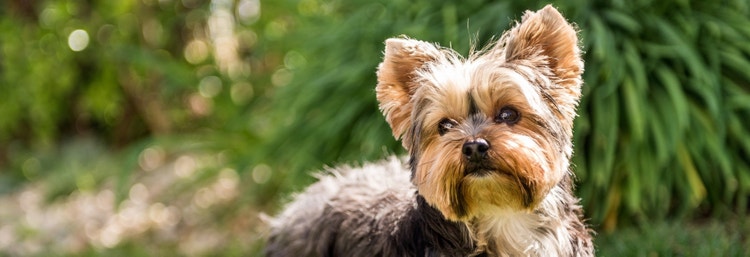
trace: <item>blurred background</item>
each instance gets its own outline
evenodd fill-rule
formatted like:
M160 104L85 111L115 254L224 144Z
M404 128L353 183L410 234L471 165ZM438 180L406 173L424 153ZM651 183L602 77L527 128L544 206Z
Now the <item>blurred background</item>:
M384 39L402 34L452 47L465 55L471 45L484 45L519 18L524 10L542 8L548 1L429 0L147 0L125 1L81 0L3 0L0 7L0 256L258 256L266 228L259 216L276 213L292 193L315 181L309 174L326 166L358 163L404 153L378 111L374 93L376 65L381 61ZM599 256L747 256L750 252L748 213L750 192L750 1L568 0L551 3L580 28L586 66L583 96L576 123L574 169L577 176L577 192L595 231Z

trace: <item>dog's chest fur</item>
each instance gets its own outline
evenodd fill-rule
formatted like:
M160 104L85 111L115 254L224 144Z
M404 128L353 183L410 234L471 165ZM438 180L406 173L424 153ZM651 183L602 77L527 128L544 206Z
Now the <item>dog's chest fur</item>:
M504 256L577 256L585 247L585 242L576 242L576 233L585 233L585 226L578 221L581 213L578 209L571 212L570 208L577 208L577 201L562 184L554 188L542 203L540 207L531 213L497 210L494 216L477 218L471 226L476 235L479 247L491 255Z

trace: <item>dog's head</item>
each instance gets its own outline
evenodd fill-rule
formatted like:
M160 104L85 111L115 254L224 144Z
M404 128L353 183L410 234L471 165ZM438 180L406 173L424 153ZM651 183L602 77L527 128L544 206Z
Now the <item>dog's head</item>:
M555 8L548 6L536 12L527 12L519 23L503 35L494 45L463 58L450 49L441 48L433 44L406 38L387 39L384 59L378 69L377 99L395 137L400 138L411 156L412 180L421 195L447 218L453 220L467 220L493 208L508 208L516 210L532 210L567 173L572 152L572 128L580 93L583 68L576 31Z

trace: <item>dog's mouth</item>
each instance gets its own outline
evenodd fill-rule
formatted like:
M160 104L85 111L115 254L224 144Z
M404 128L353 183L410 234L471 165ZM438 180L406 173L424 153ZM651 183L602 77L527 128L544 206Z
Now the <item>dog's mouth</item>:
M482 162L478 163L470 163L466 165L464 174L467 176L471 176L480 177L488 176L492 174L511 175L510 172L504 170L497 167L486 162Z
M479 166L475 167L467 167L465 171L466 176L471 176L482 177L487 176L495 172L495 169L485 166Z

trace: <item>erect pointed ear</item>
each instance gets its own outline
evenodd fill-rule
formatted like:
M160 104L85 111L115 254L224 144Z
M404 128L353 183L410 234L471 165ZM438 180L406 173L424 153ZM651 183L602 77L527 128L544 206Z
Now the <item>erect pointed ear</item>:
M377 75L378 83L376 89L376 93L380 109L384 115L392 130L394 137L400 139L404 133L411 125L411 119L412 105L410 101L418 85L414 80L416 76L416 72L422 68L425 63L435 61L441 54L435 45L426 42L405 38L392 38L385 41L384 61L378 67ZM406 142L401 143L408 148Z
M541 63L549 68L556 77L555 80L558 84L576 91L580 92L581 76L583 69L583 61L581 60L576 29L550 4L536 12L527 11L524 15L521 22L509 31L499 43L498 47L504 46L504 55L507 62L513 62L519 60L529 60L537 65Z

